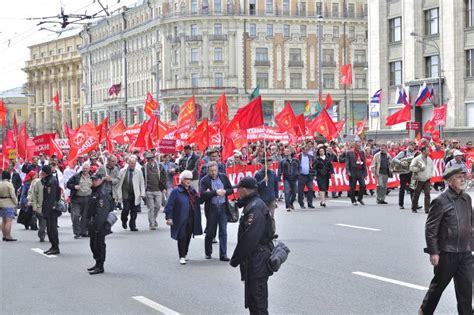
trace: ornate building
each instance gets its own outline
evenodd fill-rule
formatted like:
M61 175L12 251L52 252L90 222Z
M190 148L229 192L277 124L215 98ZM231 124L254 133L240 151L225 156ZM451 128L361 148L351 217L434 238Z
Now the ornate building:
M13 128L14 115L16 117L18 128L28 119L28 103L27 98L24 94L24 90L21 86L13 89L7 90L0 92L0 97L3 101L7 110L6 124L6 128L10 129ZM4 128L0 128L0 136L2 136Z
M59 130L62 123L67 122L69 126L76 127L81 123L81 107L83 95L81 90L82 84L82 60L78 52L79 47L82 43L82 39L79 35L75 35L59 39L30 46L30 60L26 61L26 66L23 70L27 73L26 95L28 96L28 127L30 134L39 134ZM59 93L61 113L57 113L54 108L53 98L57 91Z
M366 1L358 0L349 1L263 0L238 1L234 0L195 0L181 1L151 0L142 2L131 8L124 7L110 17L85 27L81 34L85 42L80 51L84 65L86 100L84 118L99 121L109 114L112 122L120 116L129 124L143 120L143 107L147 91L156 95L159 86L158 98L162 117L167 120L175 120L178 108L190 95L195 95L201 117L213 117L213 106L220 94L226 93L231 114L247 103L249 95L258 84L264 102L265 120L271 122L275 113L279 112L286 102L291 102L296 114L301 113L307 100L314 106L318 98L319 86L323 95L331 92L335 105L332 109L333 117L344 118L344 108L348 109L348 121L363 119L367 114L367 80L366 76L367 44L367 12ZM353 63L353 83L345 92L339 83L339 67L346 63ZM119 94L109 95L108 91L111 86L121 84ZM317 48L321 38L321 49Z

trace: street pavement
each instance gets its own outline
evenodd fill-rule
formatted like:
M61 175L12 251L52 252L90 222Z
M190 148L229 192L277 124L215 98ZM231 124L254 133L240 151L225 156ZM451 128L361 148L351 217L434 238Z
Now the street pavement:
M74 240L69 215L63 215L59 220L60 256L50 258L32 249L49 249L49 243L39 243L36 232L27 230L15 222L12 234L19 242L2 242L0 246L0 314L246 314L243 299L244 288L237 268L233 268L227 263L219 261L218 244L214 245L213 260L204 259L204 238L200 237L192 239L188 256L190 260L187 265L179 265L176 242L170 238L169 228L164 224L164 217L160 212L158 231L148 230L147 214L145 210L138 217L139 232L123 230L119 221L113 228L114 233L106 238L107 256L104 274L91 276L85 270L94 264L89 248L89 238ZM277 232L280 238L291 250L288 261L269 280L269 314L416 314L433 274L428 255L423 254L425 213L412 214L410 210L399 210L397 203L398 191L394 191L387 197L388 205L376 205L375 197L365 196L366 205L353 207L348 198L328 199L327 208L303 209L287 212L281 202L276 213ZM457 314L454 289L452 282L444 292L436 314ZM228 224L228 256L231 256L236 243L237 224ZM315 199L315 205L319 205L319 199Z

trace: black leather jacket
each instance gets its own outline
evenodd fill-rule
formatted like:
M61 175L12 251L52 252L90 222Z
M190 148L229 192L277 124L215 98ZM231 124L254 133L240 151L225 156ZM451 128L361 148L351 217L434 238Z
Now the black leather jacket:
M426 223L425 234L427 246L424 251L429 254L438 254L441 252L462 253L472 251L472 243L474 234L473 225L473 210L470 196L463 192L459 194L449 188L432 201Z

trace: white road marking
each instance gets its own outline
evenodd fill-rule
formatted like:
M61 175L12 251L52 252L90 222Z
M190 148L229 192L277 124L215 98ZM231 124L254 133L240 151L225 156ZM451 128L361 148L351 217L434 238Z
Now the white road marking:
M179 313L172 310L166 307L147 298L143 296L133 296L132 298L141 303L163 314L168 315L179 315Z
M429 289L426 287L421 286L405 282L392 279L374 275L368 273L362 272L353 272L353 274L381 281L399 285L423 291L425 291Z
M349 201L335 200L326 200L329 202L343 203L346 204L353 204Z
M42 250L38 248L32 248L31 250L37 253L49 258L54 258L58 256L55 255L48 255L44 254L43 250Z
M350 228L366 230L373 231L382 231L379 229L371 228L358 226L343 224L334 224L337 226L346 227Z

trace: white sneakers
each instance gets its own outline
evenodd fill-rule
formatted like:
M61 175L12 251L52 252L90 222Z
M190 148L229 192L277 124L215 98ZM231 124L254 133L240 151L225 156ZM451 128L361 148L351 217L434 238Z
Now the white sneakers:
M185 265L186 263L186 259L183 257L180 258L180 263L181 265Z

